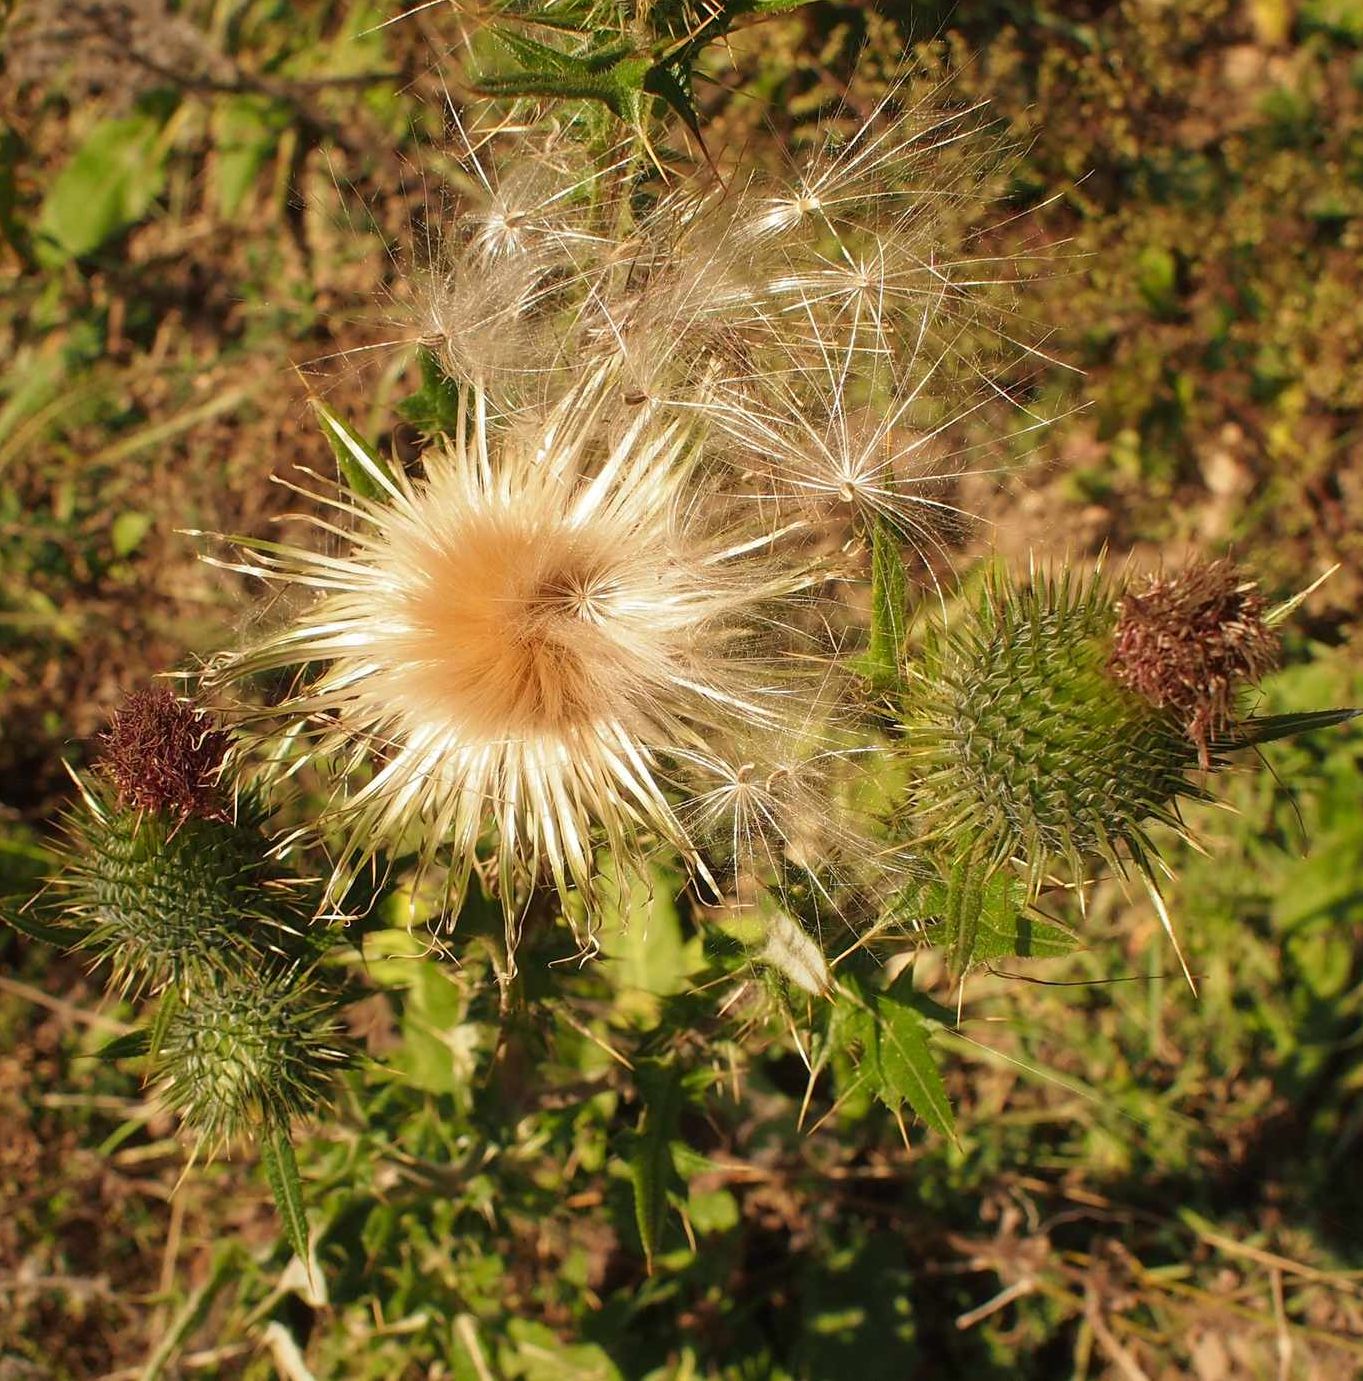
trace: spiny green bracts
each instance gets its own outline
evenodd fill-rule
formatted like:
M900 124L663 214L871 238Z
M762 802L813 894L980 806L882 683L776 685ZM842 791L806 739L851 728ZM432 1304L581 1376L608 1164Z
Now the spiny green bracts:
M221 775L230 739L206 712L161 686L131 692L112 716L97 762L100 785L77 780L81 801L65 820L70 858L61 878L68 914L82 932L81 946L112 963L115 981L127 992L185 990L197 980L247 956L297 951L300 916L284 875L271 858L263 831L266 815L259 803L231 791Z
M154 1059L163 1100L202 1139L218 1146L243 1132L258 1134L285 1130L294 1119L313 1112L323 1100L336 1066L346 1058L336 1044L332 1015L335 1000L298 970L282 970L241 980L222 973L216 983L203 983L185 1002L168 995L174 1005Z
M183 987L247 954L292 949L296 933L293 901L268 856L268 845L252 812L237 822L118 807L96 791L82 789L83 803L66 819L72 857L60 880L69 917L84 930L81 946L111 963L116 984L131 993Z
M1003 576L992 577L973 615L930 641L921 663L909 670L904 719L905 739L922 766L915 790L916 811L928 828L927 842L943 852L950 866L967 857L983 875L1015 859L1024 871L1028 896L1035 896L1050 862L1063 857L1076 880L1084 878L1084 857L1097 854L1120 872L1132 865L1148 878L1154 850L1145 829L1153 821L1179 829L1177 797L1203 795L1184 775L1196 756L1178 718L1120 684L1108 668L1117 609L1102 575L1085 578L1067 572L1018 587Z

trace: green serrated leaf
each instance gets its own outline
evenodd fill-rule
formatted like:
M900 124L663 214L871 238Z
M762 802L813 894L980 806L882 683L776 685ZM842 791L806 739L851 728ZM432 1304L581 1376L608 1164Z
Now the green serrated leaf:
M322 404L314 400L314 406L334 454L344 482L356 496L374 501L401 498L401 493L387 464L345 421L334 414Z
M906 580L897 538L892 525L879 519L872 528L872 600L870 638L865 659L866 671L873 685L880 688L892 687L898 682L900 655L906 631Z
M309 1234L297 1161L288 1131L282 1127L261 1137L260 1156L290 1245L311 1278Z
M944 917L944 939L953 973L960 975L965 973L975 957L983 905L984 879L980 865L972 856L967 855L953 864L947 884Z
M80 933L71 928L46 924L21 909L5 908L0 914L0 919L25 936L61 948L75 947L81 937Z
M1282 714L1253 718L1238 726L1234 734L1226 738L1213 741L1209 746L1213 752L1223 752L1276 741L1303 733L1330 727L1347 722L1359 716L1363 711L1351 707L1328 710Z
M497 39L513 54L519 65L518 70L477 75L473 88L482 95L506 97L530 96L543 99L596 101L604 105L618 118L639 127L647 79L655 66L653 59L637 54L628 42L612 39L580 54L567 53L503 28L498 30Z
M1080 943L1079 938L1066 927L1036 915L1024 905L1022 888L1017 880L1003 873L996 873L982 884L970 957L972 962L1008 957L1038 958L1055 957L1072 952ZM949 889L940 882L930 887L917 904L928 913L946 914L949 902Z
M681 118L687 127L698 140L703 142L698 114L695 107L691 84L689 64L683 61L670 61L652 66L647 72L643 81L643 90L658 97Z
M108 1061L146 1057L151 1049L150 1033L145 1029L137 1029L118 1036L105 1043L97 1052L99 1058Z
M876 997L874 1009L874 1060L879 1072L880 1086L876 1092L889 1107L896 1108L905 1100L920 1119L935 1130L947 1136L955 1136L954 1114L928 1040L928 1029L922 1014L885 993Z
M954 1114L929 1043L930 1023L916 1007L893 992L870 991L851 975L844 975L842 989L829 1021L827 1045L839 1044L844 1051L858 1046L863 1053L850 1084L840 1088L840 1101L844 1101L850 1092L863 1084L890 1109L898 1110L905 1102L924 1123L945 1135L955 1136Z
M667 1211L668 1190L676 1173L672 1150L682 1106L682 1080L674 1066L653 1062L639 1065L635 1075L644 1105L628 1164L633 1189L636 1222L648 1270L651 1274Z
M179 1005L179 995L175 987L168 987L162 994L149 1035L148 1044L148 1052L154 1060L158 1057L163 1046L167 1031Z

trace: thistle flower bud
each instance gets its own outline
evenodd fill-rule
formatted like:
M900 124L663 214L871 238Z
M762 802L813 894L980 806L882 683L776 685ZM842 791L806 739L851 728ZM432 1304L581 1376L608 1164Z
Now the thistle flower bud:
M927 764L917 788L918 807L956 857L972 856L989 869L1015 858L1026 868L1029 892L1035 892L1050 860L1063 856L1076 878L1083 878L1085 855L1098 854L1119 872L1130 859L1142 872L1153 851L1145 830L1151 820L1179 827L1173 808L1177 797L1196 793L1183 775L1193 751L1175 716L1123 685L1110 670L1115 614L1111 595L1100 576L1085 581L1068 573L1016 588L1003 579L992 582L972 617L934 643L913 675L905 726L908 742Z
M257 926L275 923L263 897L265 840L255 830L222 821L113 809L93 795L86 795L86 810L67 824L78 855L64 877L72 914L90 923L83 945L112 963L115 982L128 991L184 986L196 975L250 946Z
M204 973L219 969L233 954L274 949L289 926L277 872L268 859L258 811L245 801L233 817L231 803L217 776L229 740L207 716L164 690L136 692L114 716L98 767L113 791L81 783L82 802L66 819L71 859L60 880L71 916L85 927L83 946L111 963L115 982L127 992L183 988Z
M243 1132L266 1133L285 1130L291 1121L314 1111L324 1099L328 1083L345 1054L334 1042L331 1001L309 983L307 977L291 971L255 977L249 985L224 975L219 983L202 985L188 1002L176 1003L156 1056L163 1100L206 1142L221 1144Z
M1110 665L1115 677L1158 708L1167 708L1180 718L1205 770L1211 765L1210 742L1232 725L1236 692L1241 685L1255 681L1277 663L1279 637L1267 622L1267 601L1228 558L1215 561L1195 563L1173 576L1153 576L1140 593L1128 592L1120 602Z

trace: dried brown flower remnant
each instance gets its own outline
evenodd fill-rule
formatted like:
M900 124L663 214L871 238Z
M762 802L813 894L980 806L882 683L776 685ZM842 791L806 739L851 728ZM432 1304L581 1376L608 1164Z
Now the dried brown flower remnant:
M99 766L115 786L121 806L220 820L229 814L217 776L229 744L229 737L203 711L177 697L166 687L157 686L132 692L114 714L109 728L100 738L102 752Z
M1209 562L1196 562L1173 576L1152 576L1141 593L1128 592L1120 601L1110 666L1117 679L1159 708L1170 708L1182 718L1188 735L1198 749L1201 767L1210 767L1210 742L1232 722L1235 690L1243 683L1254 681L1275 665L1279 650L1279 638L1265 619L1266 600L1228 557Z

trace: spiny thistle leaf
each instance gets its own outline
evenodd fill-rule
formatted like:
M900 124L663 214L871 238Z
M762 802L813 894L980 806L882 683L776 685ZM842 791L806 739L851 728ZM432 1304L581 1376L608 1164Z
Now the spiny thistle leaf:
M260 1157L291 1247L311 1278L309 1235L298 1164L287 1129L276 1129L261 1138Z
M522 66L511 72L479 75L473 86L480 94L496 97L532 97L565 100L594 100L603 104L618 118L639 129L646 80L655 63L649 57L639 55L628 41L610 41L581 55L566 53L506 29L498 31L498 39L513 53Z
M170 1022L176 1011L179 1001L178 989L171 985L162 994L149 1034L149 1051L153 1059L159 1057Z
M888 521L881 519L874 523L872 530L871 628L865 663L871 683L879 689L892 686L898 682L900 658L906 629L906 579L895 531Z
M849 975L844 980L844 993L834 1011L842 1011L837 1031L848 1045L861 1047L864 1055L858 1067L858 1078L866 1080L878 1099L895 1112L906 1102L925 1124L946 1136L955 1138L955 1116L928 1040L929 1026L920 1012L891 991L875 992Z
M100 1060L109 1061L143 1058L149 1054L152 1048L150 1033L144 1029L136 1029L113 1038L102 1046L97 1053Z
M635 1216L648 1271L651 1275L666 1215L669 1188L676 1172L672 1151L683 1103L683 1080L676 1066L655 1062L637 1066L636 1079L643 1106L628 1164L634 1195Z
M1071 953L1080 943L1079 938L1064 926L1034 914L1020 904L1021 889L1015 880L1003 875L997 875L985 886L973 954L975 962L1005 957L1042 958L1058 957Z
M1022 885L1007 873L995 873L980 886L973 940L966 964L1007 957L1034 958L1058 957L1072 952L1080 943L1079 938L1063 925L1035 914L1026 906ZM946 917L950 904L950 886L944 882L937 882L928 887L907 906L901 904L897 909L920 920Z
M52 925L41 921L24 908L15 909L6 907L0 914L5 923L29 938L61 948L69 948L79 944L82 933L79 929Z
M944 912L945 932L944 940L953 973L961 976L969 966L974 955L983 905L983 892L987 874L980 860L971 853L955 861L951 869L946 887Z
M699 118L694 101L689 65L679 61L670 61L652 65L645 74L643 85L644 90L660 99L679 116L698 141L702 141Z
M322 424L346 486L356 496L376 502L398 497L399 491L389 467L346 421L333 413L321 403L314 400L313 406Z
M1340 708L1330 710L1290 713L1266 716L1257 716L1239 725L1234 732L1225 737L1208 741L1212 753L1223 753L1246 747L1260 745L1345 723L1363 714L1363 710L1352 708Z

